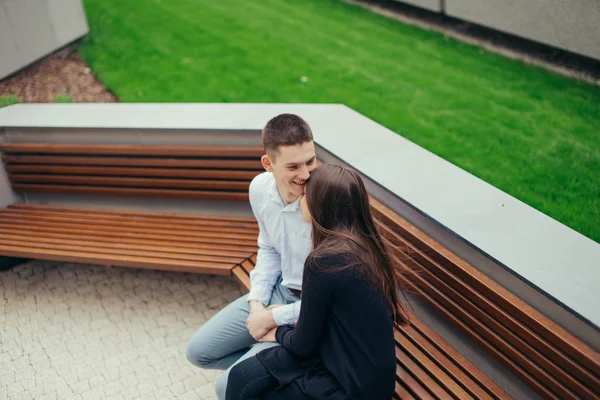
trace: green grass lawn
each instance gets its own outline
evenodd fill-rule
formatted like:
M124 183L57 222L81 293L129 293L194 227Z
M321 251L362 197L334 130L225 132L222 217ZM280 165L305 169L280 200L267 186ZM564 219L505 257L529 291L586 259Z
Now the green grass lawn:
M81 54L101 80L124 102L274 102L343 103L416 143L600 243L600 88L522 64L429 31L403 24L338 1L312 0L211 1L207 0L84 0L91 31L80 50Z

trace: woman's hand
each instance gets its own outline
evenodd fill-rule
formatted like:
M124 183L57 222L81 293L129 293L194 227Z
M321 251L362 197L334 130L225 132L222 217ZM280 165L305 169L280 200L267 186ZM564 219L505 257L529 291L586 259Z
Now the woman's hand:
M277 329L277 327L276 326L275 328L271 329L267 334L257 341L262 342L277 342L275 334Z

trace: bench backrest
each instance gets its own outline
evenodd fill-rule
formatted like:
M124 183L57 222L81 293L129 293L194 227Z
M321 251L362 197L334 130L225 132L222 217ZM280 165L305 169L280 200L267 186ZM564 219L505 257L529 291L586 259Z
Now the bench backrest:
M4 153L2 159L14 190L18 192L57 192L68 193L187 198L248 201L248 189L250 181L263 170L259 159L263 153L263 147L188 146L72 144L10 143L0 145L0 152Z
M376 223L388 242L395 245L394 262L407 273L406 284L471 339L544 398L555 399L600 398L600 354L494 281L423 233L377 200L371 199L372 210Z

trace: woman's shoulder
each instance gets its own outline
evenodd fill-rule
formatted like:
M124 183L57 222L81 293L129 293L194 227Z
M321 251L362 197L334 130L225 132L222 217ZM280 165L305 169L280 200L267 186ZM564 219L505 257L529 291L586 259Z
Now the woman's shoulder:
M326 251L315 251L308 256L305 268L305 273L307 273L312 277L318 277L339 282L342 282L344 277L354 277L358 271L364 270L364 266L361 260L351 253L338 251L324 250Z
M318 269L321 268L342 267L358 261L353 255L347 252L331 250L316 250L309 254L307 260L307 264Z

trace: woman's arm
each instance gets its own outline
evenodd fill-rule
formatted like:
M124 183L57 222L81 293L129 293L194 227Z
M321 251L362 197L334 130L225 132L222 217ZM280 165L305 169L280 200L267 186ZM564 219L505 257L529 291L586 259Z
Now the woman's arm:
M305 266L302 289L302 301L300 313L296 329L289 326L280 326L276 332L276 340L289 352L300 357L307 357L316 351L321 340L327 320L331 314L333 291L333 282L334 274L327 272L323 266L330 267L335 267L338 262L334 257L320 260L318 268L310 257Z

